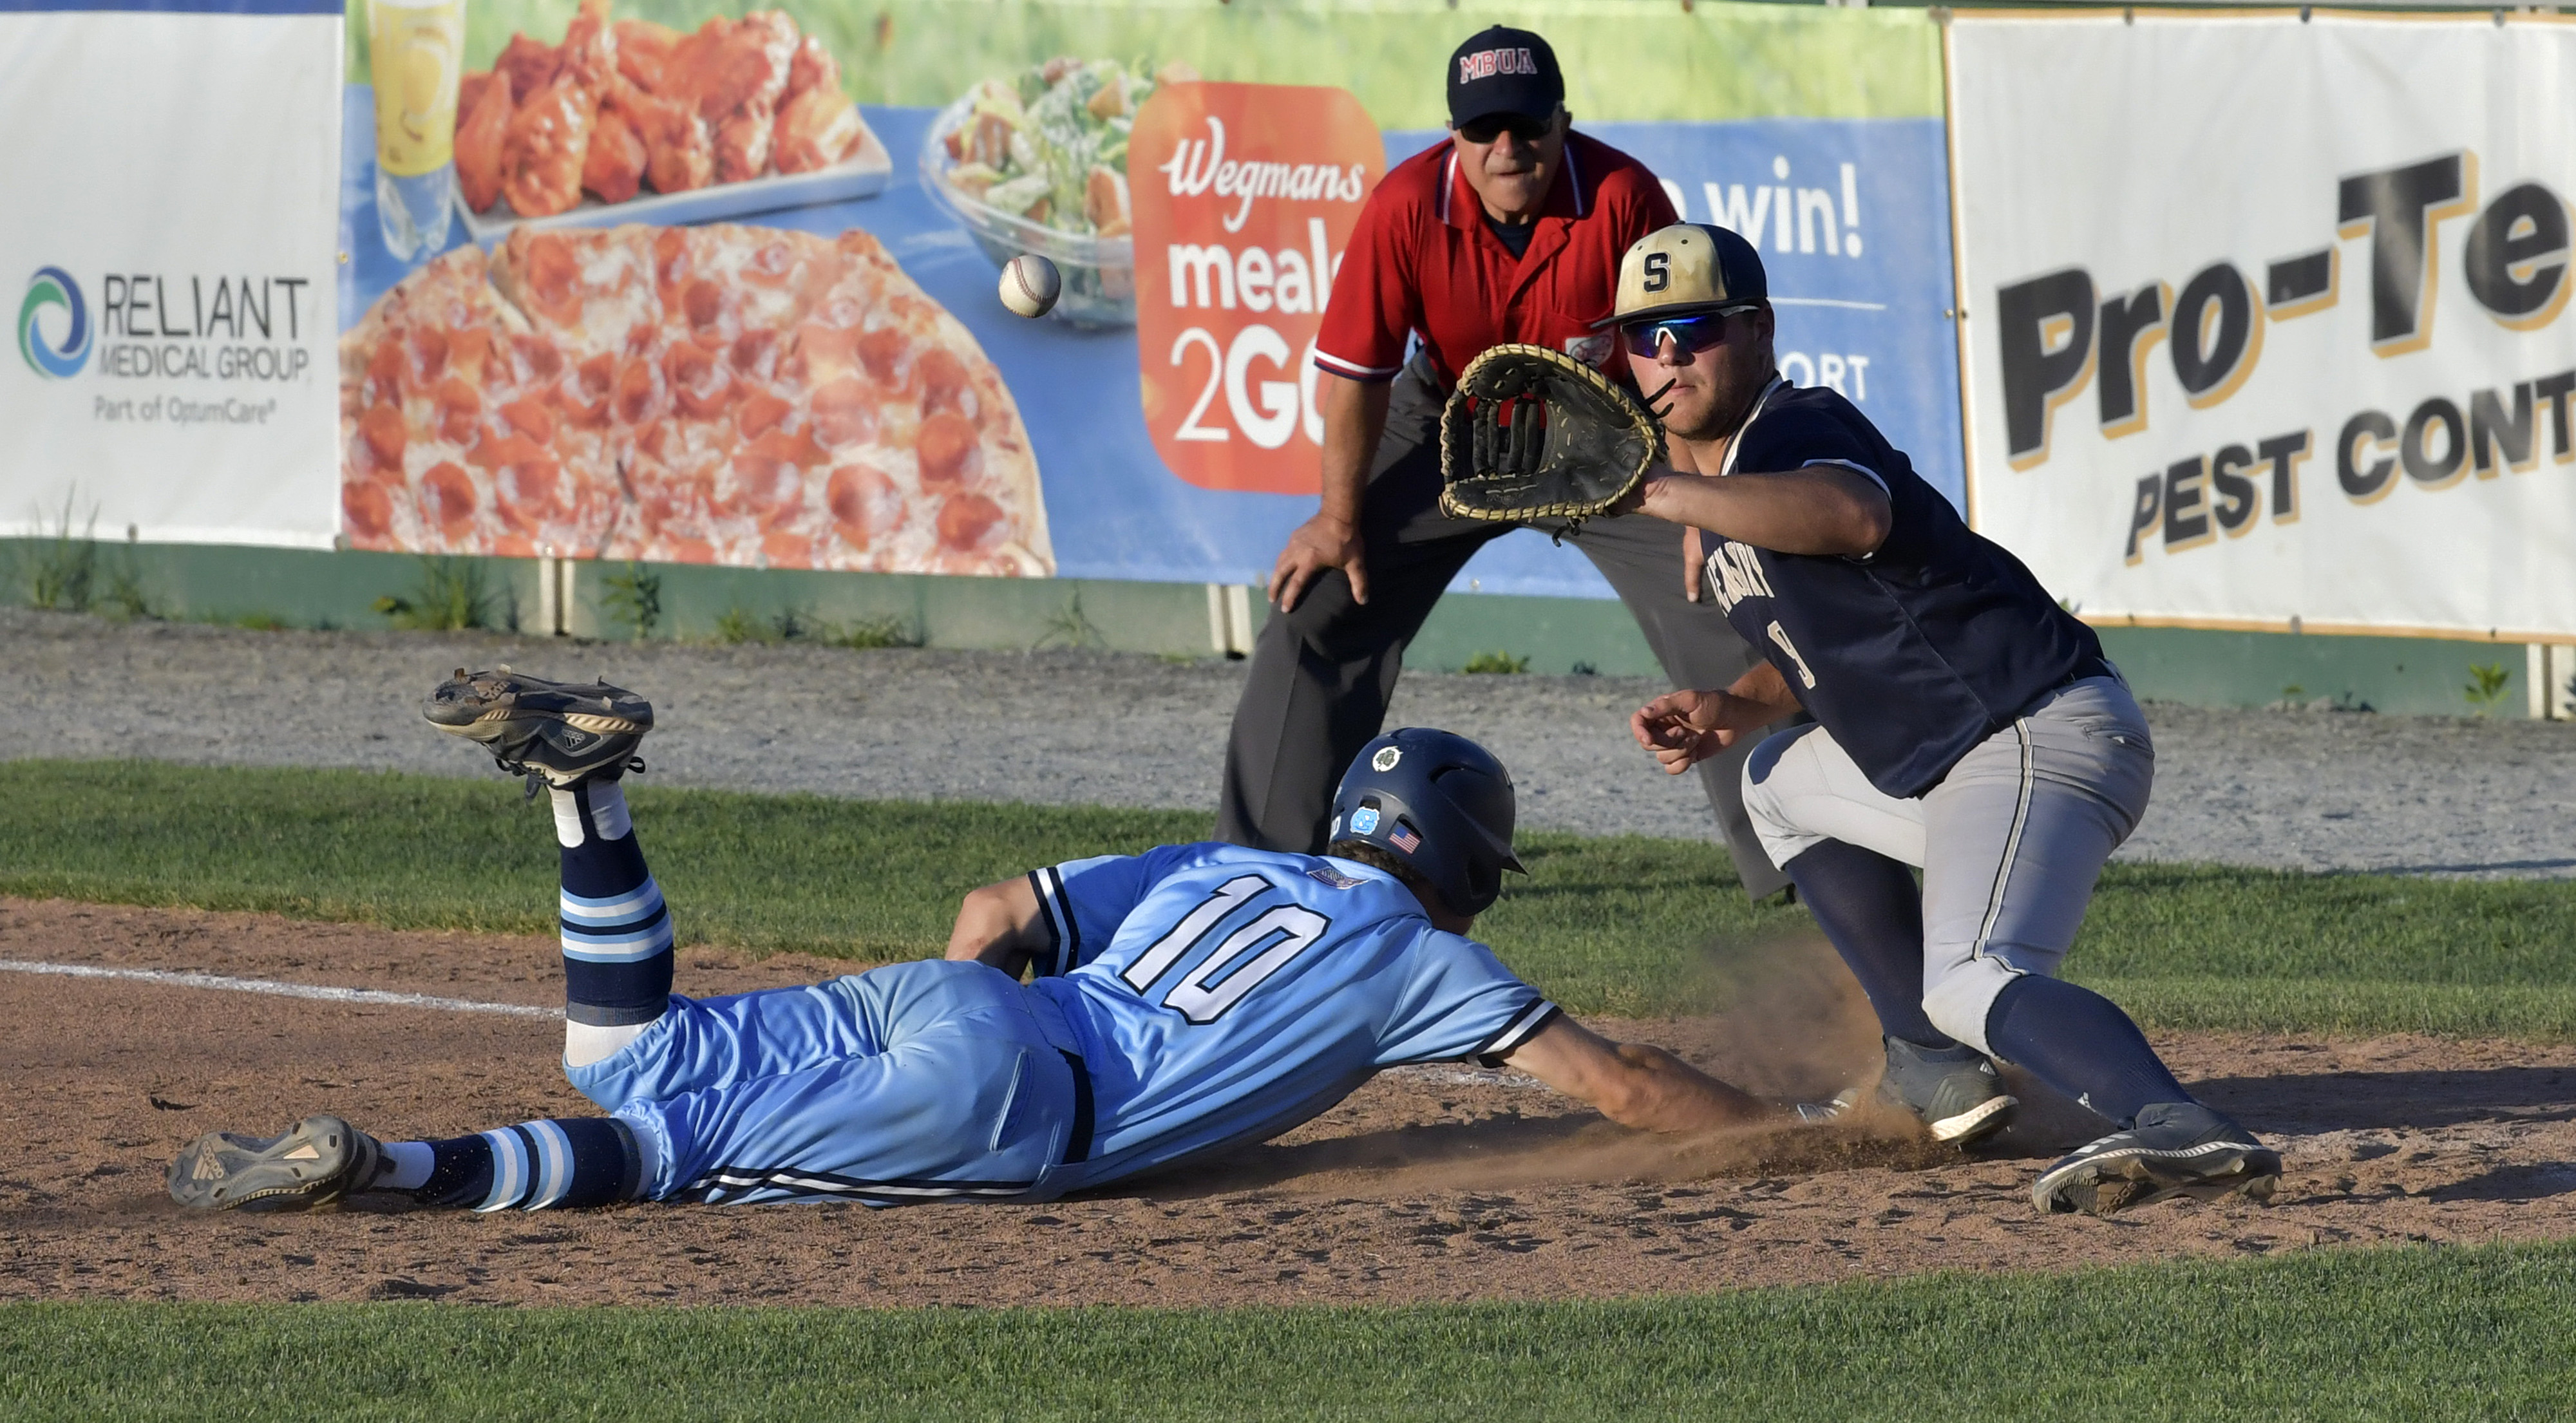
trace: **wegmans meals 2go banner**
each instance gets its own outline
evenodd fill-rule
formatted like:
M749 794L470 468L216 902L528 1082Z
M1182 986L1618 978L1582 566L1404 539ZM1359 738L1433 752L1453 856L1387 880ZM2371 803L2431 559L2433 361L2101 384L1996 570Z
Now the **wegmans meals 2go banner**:
M1256 582L1315 503L1323 425L1311 348L1362 205L1389 166L1440 142L1449 51L1493 16L1357 0L1236 6L1032 0L0 0L0 292L17 300L19 354L0 369L0 534L87 527L160 539L906 573ZM1549 37L1566 69L1576 126L1646 161L1686 216L1746 230L1770 264L1789 376L1845 389L1954 498L1961 486L1937 33L1921 14L1662 0L1530 0L1512 16ZM1487 545L1459 581L1490 592L1609 595L1578 551L1520 533ZM1066 282L1054 315L1023 321L996 300L998 266L1020 251L1052 257Z
M2094 622L2348 631L2422 631L2533 640L2576 634L2576 319L2567 316L2576 175L2576 26L2545 17L2168 16L1960 17L1947 29L1971 513L1977 527L2024 557L2043 583Z

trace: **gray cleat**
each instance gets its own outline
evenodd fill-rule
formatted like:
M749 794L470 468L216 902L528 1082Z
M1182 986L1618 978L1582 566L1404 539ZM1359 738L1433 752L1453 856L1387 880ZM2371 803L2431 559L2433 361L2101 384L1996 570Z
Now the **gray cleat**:
M333 1206L350 1192L363 1189L376 1178L382 1158L377 1141L335 1116L311 1116L278 1138L260 1139L219 1132L207 1134L177 1155L166 1177L171 1197L182 1206L210 1210L228 1210L258 1203L269 1209L319 1209Z
M438 729L480 743L506 772L531 778L560 790L596 779L616 779L629 769L643 769L634 749L654 724L651 705L637 694L606 684L566 684L517 673L505 666L473 674L461 667L424 700L423 715Z
M1860 1100L1860 1088L1847 1088L1824 1102L1798 1102L1790 1104L1790 1110L1801 1125L1810 1126L1828 1125L1842 1119L1854 1111Z
M1923 1122L1935 1140L1965 1146L2006 1126L2019 1100L2004 1093L1992 1061L1965 1043L1942 1049L1927 1048L1892 1036L1885 1040L1886 1067L1877 1092L1881 1101L1910 1112Z
M2207 1201L2240 1192L2260 1202L2270 1199L2281 1171L2281 1157L2232 1120L2200 1103L2185 1102L2148 1105L2140 1110L2132 1128L2097 1139L2054 1164L2035 1181L2032 1192L2033 1207L2044 1214L2085 1211L2099 1216L2179 1195Z

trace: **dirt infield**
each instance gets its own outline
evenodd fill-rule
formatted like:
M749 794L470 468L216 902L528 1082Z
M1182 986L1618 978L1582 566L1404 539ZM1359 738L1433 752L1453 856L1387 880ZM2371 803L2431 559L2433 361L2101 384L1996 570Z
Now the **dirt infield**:
M2033 1216L2026 1189L2038 1161L2091 1133L2091 1119L2066 1103L2038 1103L1993 1154L1969 1159L1887 1127L1673 1140L1630 1135L1521 1078L1442 1066L1389 1074L1290 1137L1204 1167L1046 1206L932 1205L878 1213L857 1206L655 1207L488 1217L375 1205L322 1216L184 1216L162 1195L160 1171L178 1145L208 1128L267 1131L324 1108L391 1135L448 1135L529 1117L589 1110L554 1069L560 1028L543 1019L288 999L160 984L0 972L0 1110L10 1151L0 1162L0 1299L438 1299L513 1303L1208 1304L1557 1298L1700 1290L1937 1270L2057 1269L2104 1262L2375 1243L2567 1238L2576 1227L2576 1047L2392 1037L2350 1042L2171 1033L2157 1042L2197 1091L2272 1136L2290 1164L2274 1206L2164 1204L2109 1221ZM388 931L239 915L0 900L0 959L191 971L542 1006L559 1001L550 941ZM1603 1025L1670 1046L1760 1091L1814 1093L1871 1056L1867 1019L1824 964L1792 963L1727 1020ZM700 994L815 979L848 965L684 950L679 987ZM1795 1048L1763 1047L1758 1024L1792 1024Z

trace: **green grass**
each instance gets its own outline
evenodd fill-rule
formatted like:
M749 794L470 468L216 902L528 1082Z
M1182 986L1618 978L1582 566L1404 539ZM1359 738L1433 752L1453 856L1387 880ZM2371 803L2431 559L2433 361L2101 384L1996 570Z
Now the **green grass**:
M546 800L524 800L517 783L353 771L182 767L148 762L82 763L0 762L0 893L267 912L395 926L545 934L554 928L558 859ZM1046 862L1204 836L1207 818L1166 812L865 802L663 789L638 781L629 791L655 869L687 940L885 960L938 953L959 897L969 889Z
M547 934L553 929L557 858L545 801L523 802L515 783L351 771L179 767L156 763L0 762L0 894L258 911L397 926ZM656 788L642 780L629 789L646 848L684 940L876 960L936 955L964 891L1050 862L1207 837L1210 817L1184 812L947 803L872 802ZM1804 913L1749 905L1720 850L1685 842L1534 834L1522 852L1534 872L1480 927L1511 948L1514 965L1581 1010L1644 1013L1682 1002L1695 979L1693 945L1796 927Z
M0 763L0 894L251 910L406 927L545 933L552 928L555 858L548 814L508 783L361 772L26 761ZM2475 882L2284 873L2205 866L2115 866L2107 875L2070 961L2070 976L2110 991L2150 1025L2362 1032L2403 1029L2576 1038L2576 883L2546 881ZM963 891L1047 862L1206 836L1209 818L1185 812L941 803L864 802L656 788L647 779L630 790L648 850L687 940L876 960L936 954ZM1696 842L1533 833L1522 848L1533 875L1517 880L1477 929L1515 968L1575 1011L1646 1015L1706 1008L1712 946L1738 983L1758 973L1772 943L1811 928L1803 910L1749 905L1721 851Z
M2049 1276L1965 1275L1641 1301L1359 1309L985 1311L493 1309L408 1305L235 1307L76 1303L0 1306L0 1418L330 1417L1463 1418L2053 1419L2074 1416L2241 1416L2318 1419L2557 1418L2576 1390L2576 1243L2534 1247L2301 1253L2254 1261L2169 1263ZM554 857L548 815L506 783L354 772L185 768L143 763L0 762L0 893L257 910L391 925L544 933L551 925ZM2404 1028L2576 1038L2576 885L2304 876L2206 867L2127 867L2108 874L2072 963L2154 1024L2291 1030ZM839 801L662 789L632 790L653 859L690 939L874 959L935 953L957 894L1033 864L1205 835L1206 817L1180 812ZM1581 1011L1662 1012L1696 1008L1711 944L1742 970L1807 923L1802 910L1751 907L1714 847L1675 841L1535 835L1524 849L1533 871L1479 927L1514 965Z
M2317 875L2211 866L2116 865L2104 877L2070 960L2070 977L2110 994L2143 1021L2163 1026L2281 1031L2421 1031L2563 1039L2576 1036L2576 882L2539 880L2469 881L2374 875Z
M2538 1247L2317 1252L2248 1262L2155 1264L2052 1276L1963 1275L1639 1301L1390 1308L1184 1310L499 1310L418 1305L245 1307L54 1304L0 1308L0 1401L11 1418L995 1418L1275 1418L1574 1419L1629 1417L1861 1420L2239 1417L2306 1421L2563 1418L2576 1386L2576 1245Z

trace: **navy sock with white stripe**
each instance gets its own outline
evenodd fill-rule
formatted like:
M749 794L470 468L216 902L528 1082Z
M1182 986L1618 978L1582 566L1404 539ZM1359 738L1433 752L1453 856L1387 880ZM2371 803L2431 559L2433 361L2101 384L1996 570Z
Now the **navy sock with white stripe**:
M422 1204L469 1208L485 1212L508 1209L581 1208L640 1197L644 1155L630 1127L614 1118L541 1119L461 1138L427 1143L434 1159L427 1181L412 1194Z
M1923 1009L1924 935L1920 892L1909 869L1900 862L1854 844L1827 839L1798 854L1782 866L1827 937L1859 981L1887 1035L1936 1050L1957 1045L1931 1023Z
M574 1025L617 1027L651 1023L665 1012L673 980L673 934L664 898L645 865L619 783L594 781L552 793L561 857L561 939L566 978L567 1018Z

